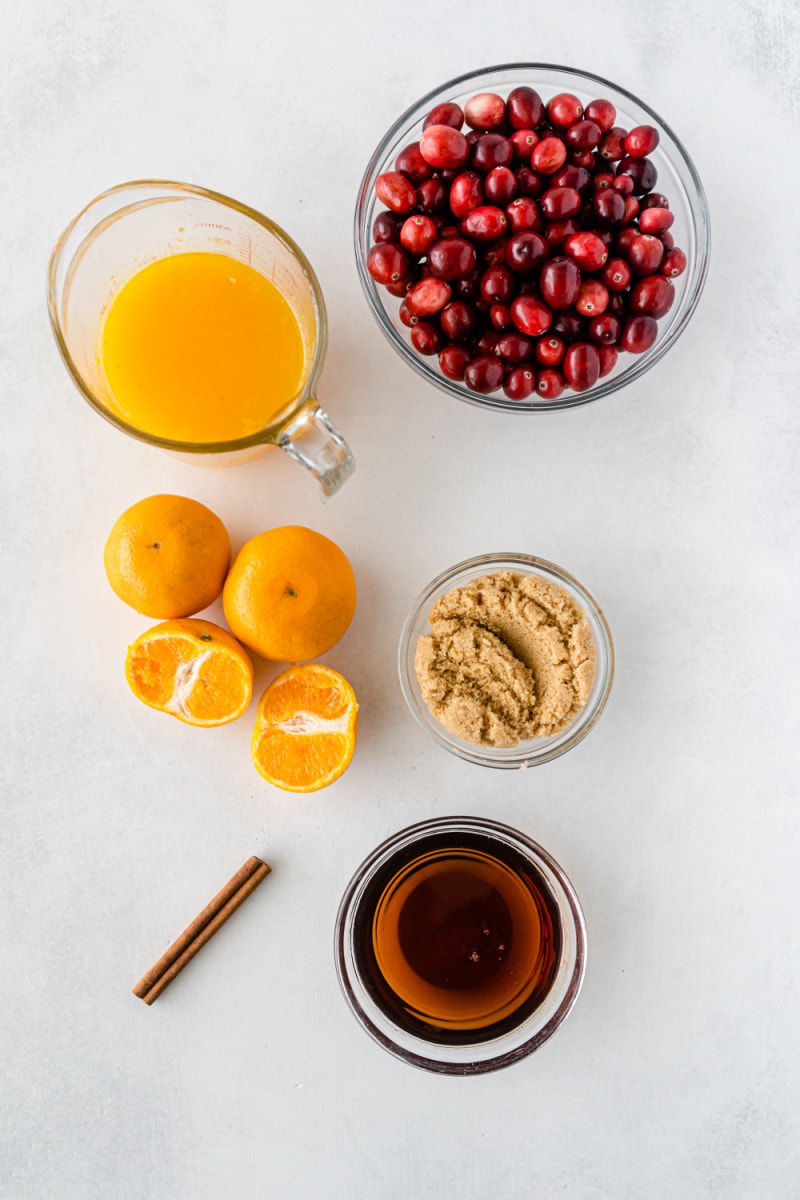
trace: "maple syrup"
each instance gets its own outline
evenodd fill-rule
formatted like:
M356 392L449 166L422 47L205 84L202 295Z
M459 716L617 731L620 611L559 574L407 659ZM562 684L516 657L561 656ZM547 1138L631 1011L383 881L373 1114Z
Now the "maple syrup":
M515 1027L539 1006L552 985L561 949L561 934L557 906L549 888L530 861L508 844L483 833L432 833L393 854L373 876L359 903L353 926L354 948L362 981L376 1004L400 1027L427 1040L453 1045L488 1041Z

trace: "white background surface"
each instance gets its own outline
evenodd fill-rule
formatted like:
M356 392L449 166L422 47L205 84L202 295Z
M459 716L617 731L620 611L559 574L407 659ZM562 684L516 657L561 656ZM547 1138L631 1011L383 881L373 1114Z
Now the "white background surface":
M2 390L3 620L0 1193L5 1198L214 1200L239 1195L351 1199L387 1197L770 1198L800 1197L796 813L798 412L798 10L792 0L625 3L296 4L32 0L0 8L0 386ZM714 235L711 275L695 319L669 356L641 381L603 402L551 417L507 418L462 405L420 382L382 339L359 292L351 245L352 210L365 161L394 116L424 92L465 69L522 59L567 63L612 78L650 103L686 142L707 188ZM323 506L311 477L276 451L252 465L219 473L183 465L119 434L83 404L58 359L46 318L43 278L51 245L71 216L103 187L145 175L188 180L231 194L273 216L307 250L327 297L332 332L321 397L353 445L359 471L336 499ZM330 948L335 907L352 871L379 839L417 819L460 812L497 817L533 835L563 863L583 900L591 943L588 976L576 1010L555 1039L520 1066L481 1079L436 1078L397 1063L360 1032L339 995ZM252 770L248 746L253 713L224 730L196 731L136 704L122 678L125 647L147 624L112 595L102 572L102 544L118 512L158 490L192 494L226 521L236 544L274 524L306 523L339 541L356 567L360 606L350 632L324 659L352 679L361 703L360 743L351 770L335 787L305 799L274 792ZM525 773L494 772L458 762L427 740L404 709L395 675L396 637L414 595L441 569L475 553L514 549L549 557L580 578L603 604L616 641L618 674L606 714L587 740L561 760ZM274 874L151 1010L130 995L130 986L250 853L270 861Z

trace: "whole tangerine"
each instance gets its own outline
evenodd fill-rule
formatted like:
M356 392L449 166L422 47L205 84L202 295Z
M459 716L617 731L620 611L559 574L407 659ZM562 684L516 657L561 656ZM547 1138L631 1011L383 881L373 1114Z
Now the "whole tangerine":
M351 623L356 608L356 583L351 564L339 546L329 538L306 527L290 525L269 530L252 538L241 548L229 572L223 591L223 607L229 628L240 641L266 659L279 662L304 662L318 657L339 641Z

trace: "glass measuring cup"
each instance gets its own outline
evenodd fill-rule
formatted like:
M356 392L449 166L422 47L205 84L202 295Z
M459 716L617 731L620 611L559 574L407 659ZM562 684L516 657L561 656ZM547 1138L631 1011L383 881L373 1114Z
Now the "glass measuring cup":
M62 234L51 255L48 273L48 306L54 334L66 366L85 399L99 414L130 436L196 461L224 465L245 461L272 445L281 448L313 473L326 496L333 494L354 471L354 460L346 441L316 400L316 388L327 344L327 319L320 285L305 255L286 233L262 214L223 195L196 186L160 180L142 180L123 184L102 193L83 209ZM225 441L183 443L151 433L126 420L117 407L103 369L100 347L104 319L114 298L129 279L148 264L178 253L209 252L225 255L257 270L276 286L294 314L303 340L304 366L301 389L255 433Z

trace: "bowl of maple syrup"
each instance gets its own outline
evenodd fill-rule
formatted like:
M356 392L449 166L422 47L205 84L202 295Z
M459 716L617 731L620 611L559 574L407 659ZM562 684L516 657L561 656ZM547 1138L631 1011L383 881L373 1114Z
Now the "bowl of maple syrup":
M377 847L356 872L343 897L336 922L335 945L337 971L344 997L359 1023L383 1048L407 1063L442 1074L478 1074L505 1067L532 1053L555 1033L575 1003L585 974L586 930L580 903L568 877L547 851L521 832L496 822L474 817L450 817L423 822L402 830Z

